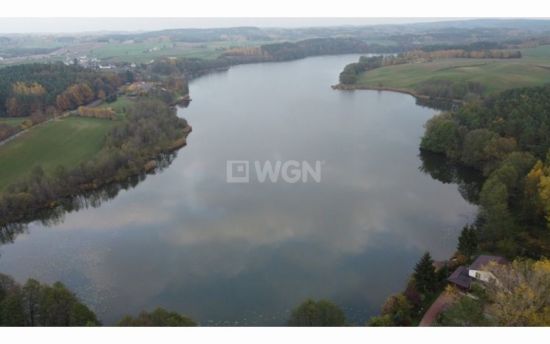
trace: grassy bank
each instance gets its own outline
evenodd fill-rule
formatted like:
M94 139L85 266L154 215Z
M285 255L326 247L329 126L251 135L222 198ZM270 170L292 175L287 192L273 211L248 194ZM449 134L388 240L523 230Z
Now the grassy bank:
M507 89L520 87L535 86L550 82L550 46L542 46L535 48L522 50L523 57L519 59L472 59L468 58L440 59L423 63L413 63L390 66L374 69L362 74L355 85L357 88L394 89L415 93L422 84L431 80L448 80L454 82L477 82L484 86L487 94L499 92Z
M6 124L14 127L18 127L23 123L26 118L22 117L0 117L0 124Z
M32 221L44 210L56 208L65 199L72 199L77 195L94 190L111 183L127 181L131 177L153 171L161 159L168 158L166 154L183 147L191 128L184 119L177 117L176 110L158 98L144 97L126 113L125 120L114 120L74 117L59 119L31 129L4 146L0 152L0 161L10 167L8 175L2 175L4 192L0 192L0 227L7 225Z
M79 163L90 159L102 148L105 135L118 122L102 119L75 117L69 117L49 122L31 129L14 140L0 147L0 160L3 166L10 167L0 169L0 193L4 190L7 186L23 178L31 171L34 166L41 165L46 172L50 172L58 165L63 165L68 168L76 167Z

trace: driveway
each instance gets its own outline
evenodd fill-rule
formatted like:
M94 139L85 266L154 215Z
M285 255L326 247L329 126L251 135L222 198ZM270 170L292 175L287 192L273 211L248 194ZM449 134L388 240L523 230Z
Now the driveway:
M443 291L426 312L420 322L418 326L432 326L435 322L440 313L444 311L448 307L455 301L455 297L451 294Z

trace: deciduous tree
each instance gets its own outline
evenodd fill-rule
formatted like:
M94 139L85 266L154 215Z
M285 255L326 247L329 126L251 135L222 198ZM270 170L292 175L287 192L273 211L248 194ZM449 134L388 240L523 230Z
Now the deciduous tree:
M495 319L499 325L510 326L550 326L550 260L544 259L539 261L523 260L517 260L509 265L489 264L486 268L496 277L489 285L487 289L487 296L490 303L488 310L491 317Z
M289 326L344 326L346 323L346 317L341 309L330 301L325 300L315 301L310 299L305 301L292 311L291 316L288 322Z

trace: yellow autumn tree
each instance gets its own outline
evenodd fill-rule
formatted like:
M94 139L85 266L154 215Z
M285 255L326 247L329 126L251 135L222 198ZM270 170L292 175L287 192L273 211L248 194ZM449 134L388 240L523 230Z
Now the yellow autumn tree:
M39 111L42 111L44 106L44 97L46 94L46 89L38 83L15 82L11 87L11 96L6 101L6 107L8 115L13 116L27 116Z
M529 208L534 214L538 216L544 214L544 210L542 207L542 203L539 197L539 185L541 178L544 174L544 167L543 163L539 159L535 164L525 178L524 195L526 203L529 202Z
M538 186L539 196L543 206L547 222L550 223L550 176L547 170L549 169L545 168L545 174L541 176Z
M113 109L109 107L105 108L101 107L91 107L79 106L78 111L79 115L83 117L91 117L96 118L109 119L113 120L116 119L116 113Z
M550 326L550 260L544 259L539 261L523 260L517 260L508 265L490 264L486 268L492 273L495 278L487 288L487 295L489 302L487 309L488 314L500 325L505 326Z
M543 214L545 217L548 225L550 228L550 166L545 165L542 161L538 161L533 167L526 177L525 182L525 193L526 199L530 204L535 214Z
M87 104L94 100L94 93L92 89L85 82L80 84L74 84L68 87L64 92L57 96L56 100L56 104L59 110L62 111L68 110L76 108L81 105Z

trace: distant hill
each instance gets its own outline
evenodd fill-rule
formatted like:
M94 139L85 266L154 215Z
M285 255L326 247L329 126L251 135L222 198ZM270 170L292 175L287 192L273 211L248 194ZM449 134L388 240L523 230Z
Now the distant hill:
M270 40L269 36L259 28L255 27L232 27L230 28L208 28L202 29L192 28L172 29L134 34L113 34L105 36L104 38L120 40L140 40L158 37L168 37L170 40L178 42L205 42L220 41L232 39L255 40Z

